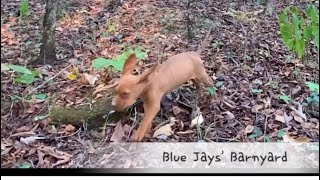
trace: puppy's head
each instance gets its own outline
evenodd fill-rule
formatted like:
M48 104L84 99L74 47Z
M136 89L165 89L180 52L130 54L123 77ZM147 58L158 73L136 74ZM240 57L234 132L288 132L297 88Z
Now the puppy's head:
M149 74L155 69L153 68L149 69L139 76L137 75L133 75L134 68L138 61L137 60L135 54L133 54L129 56L124 65L122 75L119 82L118 86L115 89L115 96L113 100L112 101L112 105L116 111L122 111L133 104L139 97L141 94L145 89Z

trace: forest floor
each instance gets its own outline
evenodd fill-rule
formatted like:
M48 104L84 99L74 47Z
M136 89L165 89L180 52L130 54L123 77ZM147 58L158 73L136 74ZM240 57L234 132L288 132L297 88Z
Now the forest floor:
M134 111L128 116L119 117L118 122L104 122L100 127L88 128L86 124L54 123L49 115L51 107L75 108L87 104L91 104L108 95L112 99L112 89L118 82L121 73L92 69L92 61L99 57L112 58L122 53L128 48L140 48L146 54L146 58L140 62L140 71L158 60L164 61L169 57L178 53L197 49L209 28L213 27L209 44L202 53L206 69L215 82L218 99L212 99L207 91L208 98L197 100L194 87L190 81L168 96L169 101L162 109L163 117L160 112L153 123L153 132L144 138L145 142L303 142L319 142L319 107L305 103L311 92L305 82L319 83L318 51L312 43L308 49L305 61L298 60L288 51L281 41L277 16L289 3L287 0L266 5L250 2L225 0L221 1L199 0L187 5L187 1L126 0L87 0L75 0L65 1L59 9L59 18L56 30L56 42L57 62L54 66L42 65L35 65L31 62L39 56L43 18L45 11L45 2L40 0L29 0L30 14L19 22L19 0L4 0L1 4L1 62L24 66L39 71L41 75L34 83L22 84L14 81L18 74L11 71L1 71L1 167L92 167L100 162L92 162L98 151L111 141L116 142L125 141L143 114L139 108L132 107ZM192 113L198 107L204 121L198 126L191 127ZM152 133L169 123L173 133L154 137ZM88 94L97 91L92 99L88 99ZM307 3L298 3L298 7L305 8ZM106 116L110 110L106 109ZM103 87L108 90L102 91Z

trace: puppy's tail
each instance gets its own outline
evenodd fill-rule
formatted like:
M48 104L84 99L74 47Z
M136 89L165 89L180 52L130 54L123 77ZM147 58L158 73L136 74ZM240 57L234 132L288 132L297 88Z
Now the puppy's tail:
M199 54L203 51L208 44L209 37L211 33L212 29L213 28L210 28L205 37L202 43L199 47L197 51L195 51Z

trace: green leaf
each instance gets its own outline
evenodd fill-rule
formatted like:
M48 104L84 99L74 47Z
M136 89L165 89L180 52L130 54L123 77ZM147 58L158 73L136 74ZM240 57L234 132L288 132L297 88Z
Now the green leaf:
M31 45L32 43L32 41L28 40L25 44L25 46Z
M311 103L313 100L313 98L311 97L307 97L306 99L308 103Z
M272 142L272 139L268 136L264 136L264 140L267 142Z
M218 81L216 84L217 89L218 88L222 86L224 82L222 81Z
M27 16L28 14L29 9L28 6L28 0L21 0L20 7L20 16L23 17Z
M132 53L128 52L125 52L121 54L114 57L112 60L116 61L120 61L125 62L127 59Z
M26 67L10 64L7 66L12 70L16 72L22 73L25 74L32 74L32 72L28 69Z
M44 100L47 96L47 94L38 94L34 96L36 97L35 98L40 100Z
M258 137L257 136L257 134L251 134L251 135L247 137L251 139Z
M305 47L305 43L303 39L296 39L295 45L295 49L298 55L298 58L302 58L304 54Z
M312 92L311 93L312 98L314 96L319 95L319 93L314 91Z
M291 98L289 96L285 95L281 95L280 97L279 95L279 99L284 101L285 103L289 104L291 102Z
M312 5L310 7L309 5L306 11L306 13L310 18L311 16L311 18L314 23L318 23L319 21L319 13L316 7Z
M315 40L315 44L318 49L319 49L319 31L318 34L314 35Z
M111 65L111 60L109 59L101 58L97 58L92 61L92 66L95 70L100 69L102 69Z
M288 13L290 9L290 6L289 6L285 8L279 16L279 21L282 23L287 23L288 21Z
M319 50L319 26L318 26L314 24L312 26L312 34L314 35L315 43L316 46Z
M17 101L22 101L23 99L23 98L17 95L9 95L11 100L14 101L19 100Z
M260 136L264 134L263 133L258 127L254 127L253 133L249 136L247 137L250 138L255 138Z
M305 27L305 19L302 17L301 16L300 23L300 27L302 31Z
M278 138L282 138L286 133L285 131L281 130L279 130L277 136Z
M295 31L295 39L302 39L302 34L301 36L302 32L302 31L298 29L298 30Z
M291 38L291 29L289 25L287 24L280 24L280 31L282 40L289 50L291 50L293 47L293 40Z
M19 168L31 168L31 165L28 163L24 163L20 165Z
M306 26L304 30L304 36L307 42L308 41L309 41L312 36L312 32L313 32L311 24L310 26Z
M255 94L259 94L263 92L263 90L259 89L251 89L251 92Z
M125 61L121 61L111 60L111 64L113 68L114 67L117 71L122 71Z
M294 12L293 17L294 30L295 32L299 30L299 26L300 22L298 15L298 13L296 12Z
M262 85L262 81L258 79L256 79L251 83Z
M23 75L14 79L16 82L24 84L29 84L33 83L36 79L34 76L34 75L27 74L23 74Z
M259 136L263 135L263 132L257 127L255 127L253 132Z
M216 93L216 89L213 87L208 87L207 89L210 95L214 95Z
M320 96L316 95L314 97L313 95L313 100L317 103L319 103L319 97Z
M305 82L305 83L309 88L310 91L319 93L319 84L318 84L311 82Z
M3 63L1 63L1 72L10 70L10 69L7 64Z
M135 52L137 59L145 59L146 55L147 54L137 49L133 52Z

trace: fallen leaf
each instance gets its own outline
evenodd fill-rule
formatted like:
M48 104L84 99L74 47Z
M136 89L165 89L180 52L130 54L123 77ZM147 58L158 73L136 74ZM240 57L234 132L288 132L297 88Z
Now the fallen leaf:
M42 127L46 127L51 123L52 119L50 118L44 118L46 119L42 119L40 122L40 126ZM47 116L46 115L46 117L47 117Z
M267 116L268 116L276 111L273 109L263 109L265 110L261 111L261 113Z
M293 137L289 137L291 136L287 133L283 136L283 142L290 143L306 143L310 142L310 139L306 137L303 137L295 139Z
M276 110L275 114L274 112L275 118L275 120L283 123L286 123L284 116L284 112L281 110Z
M284 118L286 123L288 123L294 118L291 116L286 114L288 113L284 112Z
M39 146L37 149L39 158L39 162L40 160L43 164L43 157L45 157L45 155L54 157L59 160L55 163L51 165L51 167L55 167L59 165L64 164L70 161L72 156L72 155L69 154L65 152L60 151L52 147L46 146Z
M261 110L264 106L265 105L258 104L256 105L254 105L251 110L253 114L254 113L258 113L260 109Z
M307 120L306 116L303 112L302 106L303 108L303 106L299 104L298 106L298 110L293 107L294 106L289 106L289 108L293 110L295 113L306 121Z
M73 132L76 128L70 124L68 124L65 128L64 130L67 132Z
M29 103L29 107L26 111L26 113L30 114L34 113L36 108L34 104L33 103Z
M224 118L228 120L230 120L235 119L235 118L234 114L229 111L224 112L221 114L225 114Z
M11 137L24 136L30 135L34 135L37 128L39 127L40 123L38 123L29 131L23 132L19 132L12 135L11 136Z
M202 114L199 115L191 121L191 123L190 128L191 128L196 125L198 126L203 123L204 120Z
M83 98L78 99L75 103L77 105L82 103L85 99L85 97Z
M319 124L318 122L316 126L314 123L308 123L310 122L306 123L303 124L303 128L307 129L308 130L315 131L319 132Z
M160 135L164 135L169 136L173 134L173 132L171 128L171 126L174 124L170 123L168 124L167 124L161 127L154 132L153 137L156 137Z
M8 64L1 63L1 72L10 70L10 68L6 65Z
M68 73L67 78L67 79L72 80L74 80L78 77L75 73L74 75L71 71L71 73Z
M132 128L130 125L126 124L122 127L124 131L124 132L129 133L131 133L129 132L133 129Z
M79 69L76 67L69 69L69 73L67 75L67 79L72 80L74 80L78 77L79 73Z
M300 124L304 124L304 120L294 111L292 111L291 114L293 116L294 120L300 123Z
M189 130L185 131L181 131L176 133L176 134L181 135L194 133L194 131L192 130Z
M85 73L84 73L82 77L84 78L81 78L81 82L84 84L87 84L94 85L96 81L98 78L95 76Z
M15 130L15 132L19 132L28 131L32 128L28 126L21 126L23 127L19 127L19 128Z
M20 142L22 142L28 145L32 143L36 142L36 140L43 139L47 139L44 137L35 136L32 136L24 138L22 137L20 138Z
M177 115L182 112L182 109L181 108L177 106L173 106L172 109L174 115Z
M298 93L301 89L301 88L302 87L298 86L292 90L292 95L294 95Z
M264 108L268 108L271 107L271 98L267 97L266 99L262 99L262 101L264 104Z
M121 123L121 122L120 120L117 124L117 126L115 128L114 132L111 137L110 140L111 141L117 143L121 141L124 136L125 132Z
M245 134L252 133L254 129L254 126L250 125L248 125L245 129Z

